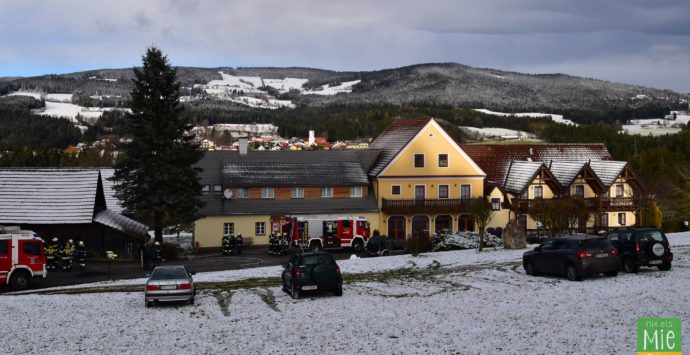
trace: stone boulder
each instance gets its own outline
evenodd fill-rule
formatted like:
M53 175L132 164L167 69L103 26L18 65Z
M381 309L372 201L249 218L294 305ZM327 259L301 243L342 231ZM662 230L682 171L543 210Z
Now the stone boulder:
M524 226L520 225L517 220L511 220L506 226L504 230L502 235L503 245L504 249L519 249L526 248L527 244L525 231Z

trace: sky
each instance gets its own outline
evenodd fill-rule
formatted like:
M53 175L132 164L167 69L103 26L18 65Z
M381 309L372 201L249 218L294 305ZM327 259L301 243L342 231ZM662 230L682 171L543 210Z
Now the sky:
M562 73L690 93L690 0L416 0L386 0L374 1L352 0L206 0L120 0L116 1L56 0L0 0L0 76L24 76L64 73L103 68L125 68L139 65L147 47L158 46L174 65L207 67L230 66L298 66L337 70L377 70L429 62L454 62L477 67L533 73Z

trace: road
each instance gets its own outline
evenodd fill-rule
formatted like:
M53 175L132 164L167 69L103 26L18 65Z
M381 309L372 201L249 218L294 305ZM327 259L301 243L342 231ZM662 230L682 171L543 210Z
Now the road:
M185 265L190 272L208 272L277 265L287 262L289 255L274 256L267 254L267 247L255 247L253 248L246 248L241 256L225 256L217 252L194 255L190 255L188 259L164 261L161 265ZM109 267L108 262L101 260L97 261L87 260L85 271L80 271L77 266L71 272L55 271L49 271L46 279L35 279L30 288L34 289L82 284L109 280ZM144 270L139 261L129 260L117 260L110 265L110 280L142 278L151 270ZM336 260L348 259L352 253L348 251L336 251L332 253ZM8 291L4 287L3 291Z

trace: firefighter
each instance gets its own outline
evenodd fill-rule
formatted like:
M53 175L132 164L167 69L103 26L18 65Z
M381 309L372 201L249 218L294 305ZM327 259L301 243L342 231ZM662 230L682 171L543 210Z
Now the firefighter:
M72 244L73 242L70 238L67 243L60 249L60 255L62 271L72 271L72 259L73 249Z
M272 232L269 236L268 252L270 255L274 255L275 251L276 239L276 237Z
M160 243L156 240L153 245L153 249L152 256L153 267L154 267L159 264L162 260L162 256Z
M228 255L230 254L229 235L226 234L222 236L221 243L221 250L223 255Z
M235 251L238 255L242 254L243 238L241 234L238 234L235 241Z
M53 270L57 268L56 262L58 242L58 238L53 238L47 245L45 250L46 258L46 268L49 270Z
M235 254L236 242L237 240L235 235L233 234L232 233L229 237L229 254L231 255Z
M75 253L74 251L75 258L79 265L80 270L84 270L85 268L86 249L83 241L79 241L75 248Z

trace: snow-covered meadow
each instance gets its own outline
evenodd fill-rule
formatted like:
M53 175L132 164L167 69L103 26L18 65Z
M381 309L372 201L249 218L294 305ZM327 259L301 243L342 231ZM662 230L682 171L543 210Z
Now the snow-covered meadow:
M679 317L685 321L683 339L690 339L687 322L690 317L690 233L669 236L675 257L673 268L668 273L646 268L637 275L621 274L616 278L594 277L575 283L556 277L529 277L522 270L520 258L524 250L492 250L480 253L470 250L423 254L417 258L406 255L382 258L354 259L340 262L346 282L343 296L320 295L294 300L280 290L280 286L236 288L228 290L208 288L198 293L196 305L167 305L151 308L144 308L142 292L112 292L65 295L34 294L1 296L6 322L13 326L6 328L3 351L11 353L43 352L132 353L418 353L633 353L636 346L636 321L638 317ZM195 275L196 282L279 276L278 266Z
M485 114L508 117L506 116L523 117L531 117L535 118L544 117L549 117L554 122L568 125L579 126L572 121L568 119L564 119L563 115L543 113L508 113L492 111L487 109L474 109L474 110Z

